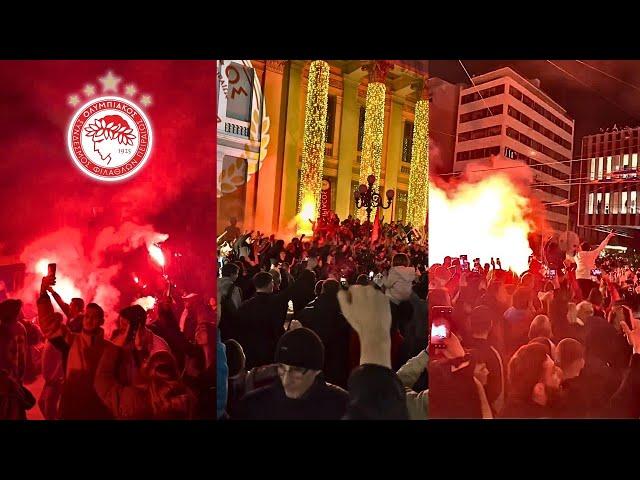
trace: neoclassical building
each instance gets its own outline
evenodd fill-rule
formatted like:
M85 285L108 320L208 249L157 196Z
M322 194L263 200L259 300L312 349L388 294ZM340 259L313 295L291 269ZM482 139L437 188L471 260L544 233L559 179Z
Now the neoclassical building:
M355 212L354 192L362 181L364 165L379 172L376 184L382 193L391 188L396 193L392 208L384 211L385 221L426 216L428 156L428 61L334 61L220 60L218 66L218 117L217 140L218 232L222 231L231 216L237 217L242 228L285 234L295 229L295 218L301 207L301 191L321 178L323 204L343 218ZM309 177L309 166L315 158L322 168ZM413 167L413 197L425 200L409 202L410 182ZM313 115L326 121L321 129L313 124ZM325 147L323 153L313 146L319 142Z

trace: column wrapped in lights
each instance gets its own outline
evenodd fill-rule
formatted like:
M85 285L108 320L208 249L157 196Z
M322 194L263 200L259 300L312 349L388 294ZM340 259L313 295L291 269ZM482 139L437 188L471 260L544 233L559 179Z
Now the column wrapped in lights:
M323 61L315 61L310 64L305 113L302 160L300 183L298 193L298 234L311 232L309 220L316 220L319 210L325 152L325 133L327 117L328 93L330 70L329 65Z
M429 180L429 102L428 98L422 98L416 103L414 119L413 141L409 182L407 210L407 221L411 223L415 228L420 228L425 225L428 208Z
M359 180L360 185L367 185L367 177L372 174L375 176L374 189L377 191L379 187L383 146L384 124L384 116L386 89L385 83L379 82L370 82L367 86L364 131ZM359 214L361 221L366 220L366 215L362 210Z

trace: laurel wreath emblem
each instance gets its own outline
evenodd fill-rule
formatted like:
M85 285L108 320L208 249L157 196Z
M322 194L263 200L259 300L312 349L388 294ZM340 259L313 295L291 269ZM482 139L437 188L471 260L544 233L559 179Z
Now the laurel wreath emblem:
M119 144L129 145L133 145L133 141L136 137L132 134L133 129L118 125L113 122L107 123L103 120L97 120L93 123L85 128L86 136L93 137L94 141L102 139L100 137L107 139L116 139Z

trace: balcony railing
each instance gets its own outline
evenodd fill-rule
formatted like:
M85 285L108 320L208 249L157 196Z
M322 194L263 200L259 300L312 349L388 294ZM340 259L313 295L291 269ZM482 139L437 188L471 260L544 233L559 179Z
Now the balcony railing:
M232 123L225 122L225 132L231 134L248 138L249 136L249 128L244 126L237 125Z

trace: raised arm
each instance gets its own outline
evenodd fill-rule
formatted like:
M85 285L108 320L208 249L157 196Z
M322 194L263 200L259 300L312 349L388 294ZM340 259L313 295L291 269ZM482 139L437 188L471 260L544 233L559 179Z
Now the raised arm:
M47 339L50 339L62 336L66 339L69 333L67 327L62 322L62 316L54 312L52 303L47 291L51 289L52 278L48 277L43 277L41 285L40 296L37 301L38 319L42 332Z
M615 232L611 231L603 241L594 251L598 252L599 253L605 248L610 240L615 236Z
M408 360L397 372L399 379L406 388L412 388L426 368L429 360L428 354L425 349L416 356Z
M71 319L71 315L70 308L69 304L66 303L58 293L53 290L53 288L49 288L48 290L51 294L56 302L59 306L69 321Z

